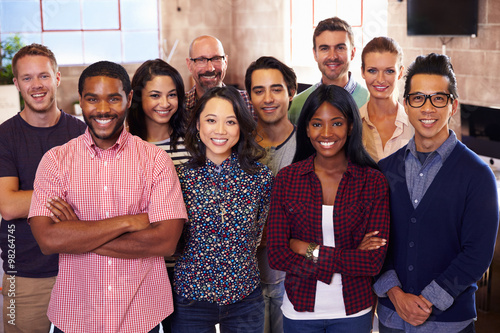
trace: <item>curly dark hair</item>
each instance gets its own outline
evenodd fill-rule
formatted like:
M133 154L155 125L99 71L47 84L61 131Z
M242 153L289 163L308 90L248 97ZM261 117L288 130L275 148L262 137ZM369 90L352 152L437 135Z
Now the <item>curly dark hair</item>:
M130 133L138 136L147 141L147 131L144 111L142 107L142 91L148 82L152 80L157 76L169 76L175 84L178 102L178 107L176 111L170 119L169 124L172 131L170 138L171 147L175 151L177 147L178 140L185 135L186 120L185 97L185 90L183 80L179 72L172 66L161 59L145 61L136 71L132 79L131 85L134 92L130 109L127 117L127 121Z
M329 103L340 111L348 121L348 125L352 127L345 144L346 147L345 152L347 157L352 162L360 166L367 166L379 170L379 167L366 151L362 142L362 122L358 108L350 93L343 88L333 85L320 85L307 99L302 110L297 123L297 131L296 135L297 145L293 163L304 160L315 153L316 151L307 135L307 128L317 109L325 102Z
M185 144L192 157L187 164L189 168L197 168L206 164L206 147L202 140L198 141L197 135L198 131L197 126L201 114L205 108L207 102L213 98L220 98L226 100L231 103L240 129L240 136L238 142L233 146L232 151L237 153L239 162L242 169L249 174L254 174L258 172L261 167L256 162L264 156L265 150L257 144L254 138L254 132L256 127L256 123L237 89L230 86L225 86L221 87L214 87L207 91L201 98L196 105L191 119L188 125L186 133Z

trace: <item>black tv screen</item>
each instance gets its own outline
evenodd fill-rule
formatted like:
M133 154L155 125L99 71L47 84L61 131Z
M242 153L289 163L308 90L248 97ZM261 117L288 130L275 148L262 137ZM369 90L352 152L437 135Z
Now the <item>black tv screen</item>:
M500 159L500 109L496 108L465 104L460 104L462 139L463 143L479 155L497 159Z
M478 23L478 0L407 0L407 35L457 36L476 36Z

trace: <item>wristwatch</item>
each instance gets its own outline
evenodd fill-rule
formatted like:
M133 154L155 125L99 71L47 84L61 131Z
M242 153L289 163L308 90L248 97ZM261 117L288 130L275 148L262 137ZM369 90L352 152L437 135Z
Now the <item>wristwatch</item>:
M320 247L321 246L317 245L312 252L312 257L313 257L312 259L314 263L317 263L319 256L319 251Z
M314 254L315 253L313 253L318 246L319 245L311 241L308 246L306 251L305 258L308 260L313 260ZM318 247L317 253L316 258L319 253L319 249Z

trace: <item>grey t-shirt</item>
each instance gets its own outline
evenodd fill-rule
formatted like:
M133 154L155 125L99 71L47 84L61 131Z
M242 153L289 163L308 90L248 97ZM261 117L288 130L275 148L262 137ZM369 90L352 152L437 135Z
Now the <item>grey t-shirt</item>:
M266 156L259 161L270 168L274 176L283 168L291 164L296 150L296 131L294 127L293 131L290 135L283 143L276 147L266 147ZM284 280L286 272L270 269L267 256L267 247L262 247L257 250L257 257L259 266L261 282L268 284L276 284Z

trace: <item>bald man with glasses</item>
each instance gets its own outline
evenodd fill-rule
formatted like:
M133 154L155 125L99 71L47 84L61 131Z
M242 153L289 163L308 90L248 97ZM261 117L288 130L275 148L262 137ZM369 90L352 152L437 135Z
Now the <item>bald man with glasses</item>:
M195 82L193 88L186 92L186 109L190 114L197 102L205 92L211 88L224 86L223 80L226 74L228 63L228 55L226 55L222 44L217 38L207 35L196 37L192 42L189 49L189 56L186 60L188 68ZM238 90L246 103L248 110L254 115L253 107L248 96L247 92L243 90Z

